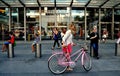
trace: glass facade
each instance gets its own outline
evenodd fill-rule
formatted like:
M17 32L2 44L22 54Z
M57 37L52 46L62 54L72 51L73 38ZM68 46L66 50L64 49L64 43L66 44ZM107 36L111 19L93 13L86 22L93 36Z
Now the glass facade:
M30 41L34 39L33 34L40 30L41 34L41 38L44 39L52 39L52 30L55 26L56 27L60 30L62 29L60 28L68 28L69 23L73 22L76 26L77 27L76 38L86 39L89 33L89 32L94 25L98 26L99 33L101 39L103 29L107 29L109 33L109 38L112 39L117 38L117 33L119 29L120 31L120 23L119 19L120 13L120 4L119 6L120 1L118 0L118 3L114 2L114 0L105 1L105 0L96 1L96 0L53 0L3 0L1 1L0 2L0 37L1 35L0 40L5 40L8 34L7 35L8 30L11 31L13 31L17 40L21 40Z

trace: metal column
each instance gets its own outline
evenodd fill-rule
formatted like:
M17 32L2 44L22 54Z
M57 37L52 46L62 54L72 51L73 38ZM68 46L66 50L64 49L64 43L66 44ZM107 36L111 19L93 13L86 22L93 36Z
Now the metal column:
M111 31L112 39L114 39L114 8L112 8L112 22Z
M26 31L27 33L26 28L26 7L24 7L24 39L26 43Z
M12 22L11 17L11 8L9 6L9 31L11 31L11 20Z
M55 17L55 28L57 25L57 15L56 10L57 8L55 6L55 13L54 11Z
M19 9L17 7L17 13L18 11L17 16L17 24L21 23L19 21Z
M87 39L87 21L86 10L87 12L86 8L86 6L84 11L85 21L85 42Z
M71 13L72 7L69 7L70 9L68 13L70 14L69 17L70 15L69 19L69 23L72 22L72 14Z
M99 8L99 37L101 40L101 8Z
M42 21L41 11L41 7L39 7L39 27L40 33L41 33ZM40 36L40 43L41 41L41 35Z

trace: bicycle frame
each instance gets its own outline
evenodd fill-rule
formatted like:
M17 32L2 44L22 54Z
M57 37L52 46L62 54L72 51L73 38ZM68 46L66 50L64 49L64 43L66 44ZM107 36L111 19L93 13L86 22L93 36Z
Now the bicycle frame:
M82 47L82 48L74 52L70 55L68 54L70 53L65 53L61 51L62 52L56 52L56 51L51 53L54 53L49 57L48 62L48 67L52 73L59 74L64 73L62 72L66 72L64 71L68 68L67 67L71 66L69 67L74 68L76 66L76 62L79 60L82 62L80 62L83 67L86 71L89 71L91 68L91 62L90 55L89 57L86 51L86 48ZM61 68L56 70L56 68L59 68L59 67Z
M71 59L73 57L77 55L77 57L73 60L70 59L71 61L70 62L63 62L62 60L64 60L65 57L62 59L61 60L58 58L58 60L60 60L60 61L58 61L58 64L61 64L61 65L68 66L70 63L72 63L72 62L77 62L78 59L80 58L81 55L82 55L82 61L81 62L82 62L82 66L84 63L83 63L83 56L85 55L85 51L84 51L84 48L82 48L73 53L73 54L71 54L71 56L70 56ZM61 53L61 54L65 54L63 52L53 52L53 55L55 54L60 54ZM48 59L49 60L52 56ZM77 54L78 54L78 55ZM72 62L71 62L72 61Z
M84 63L83 63L83 57L85 54L84 48L82 48L72 54L70 57L71 58L77 55L77 57L73 61L76 62L78 61L79 58L80 58L80 56L82 55L82 66ZM78 55L77 55L78 54Z

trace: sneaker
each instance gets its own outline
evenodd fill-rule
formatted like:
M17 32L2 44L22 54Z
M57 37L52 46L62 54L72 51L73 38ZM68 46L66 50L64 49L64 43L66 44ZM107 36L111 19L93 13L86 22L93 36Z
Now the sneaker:
M57 48L60 49L60 47Z
M97 56L96 59L99 59L99 56Z

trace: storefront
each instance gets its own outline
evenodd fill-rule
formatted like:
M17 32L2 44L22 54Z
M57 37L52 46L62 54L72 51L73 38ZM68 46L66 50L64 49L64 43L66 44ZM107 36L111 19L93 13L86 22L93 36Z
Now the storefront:
M68 28L69 23L71 23L71 22L75 24L77 28L77 32L76 33L79 38L86 40L88 35L88 33L90 30L94 25L98 27L98 31L100 35L100 38L102 38L102 33L103 29L107 29L109 33L109 37L110 39L114 39L118 37L115 36L120 28L119 26L120 24L119 18L118 20L117 16L120 16L120 9L119 11L120 6L120 4L119 6L120 0L118 3L114 3L114 0L106 1L82 0L65 0L67 1L61 0L35 0L31 1L27 0L15 0L15 2L12 0L11 1L7 0L2 0L0 3L0 26L1 36L0 40L5 40L6 35L7 37L7 32L5 31L13 31L17 40L30 41L34 39L34 34L39 31L40 31L41 37L41 39L51 39L52 34L52 30L55 26L56 27L60 30L62 29L60 28ZM113 8L114 6L114 10Z

